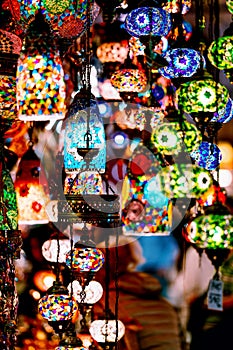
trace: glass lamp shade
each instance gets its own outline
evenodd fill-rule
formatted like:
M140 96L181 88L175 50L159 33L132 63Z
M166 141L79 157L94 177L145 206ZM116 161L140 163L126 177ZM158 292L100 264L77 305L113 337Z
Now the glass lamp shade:
M5 131L11 127L13 123L17 118L17 114L16 93L16 78L12 76L0 75L0 118L1 128L2 132Z
M89 331L94 340L101 344L110 343L114 343L119 340L124 336L125 332L125 327L123 323L119 320L114 320L110 319L112 320L96 320L92 322L90 326Z
M165 10L170 13L180 13L183 15L187 13L190 9L192 4L191 0L181 0L183 1L175 0L169 0L161 7Z
M78 37L85 32L86 28L87 22L88 0L63 0L65 1L41 0L40 10L44 17L46 22L49 24L53 32L53 36L57 37L66 38L73 38ZM92 0L90 0L90 5L91 17L90 19L92 24L98 15L100 10L99 6Z
M168 63L168 65L158 69L159 73L163 75L167 79L183 77L191 77L197 70L200 66L201 56L199 52L193 49L187 48L176 48L174 49L167 50L163 56Z
M59 52L55 42L46 31L40 33L36 27L38 25L33 22L25 39L25 43L18 60L16 79L16 92L18 115L18 119L25 121L45 121L53 119L57 120L65 118L66 108L65 102L66 92L63 67Z
M124 63L124 62L127 57L128 51L129 51L128 44L125 43L127 42L107 42L102 44L97 48L96 53L97 56L102 63L111 62L117 62Z
M183 229L183 234L186 240L194 244L198 247L204 249L216 249L220 248L222 249L229 248L233 248L233 216L229 212L223 205L218 204L206 208L203 215L200 215L191 220Z
M233 1L231 0L226 0L226 5L229 12L233 14Z
M72 297L68 294L68 290L58 282L54 282L53 286L48 290L46 295L41 298L38 303L38 310L42 317L46 319L51 322L57 322L71 320L74 313L78 310L78 306L77 302L74 297Z
M224 205L226 204L227 196L227 194L225 189L220 187L218 183L214 182L207 192L206 192L197 199L198 203L201 207L208 206L212 206L218 202Z
M64 185L64 194L74 194L76 195L81 194L79 195L86 194L103 194L103 187L101 175L99 173L90 171L83 171L78 174L78 175L74 173L70 174L67 174Z
M0 52L3 53L10 54L14 54L19 55L22 48L22 40L16 35L10 32L0 29Z
M228 123L233 117L233 101L230 97L224 109L220 111L214 113L213 118L209 121L211 122L224 123Z
M122 192L122 229L123 234L127 236L156 236L169 235L170 233L172 222L172 202L166 197L158 189L156 181L155 182L156 177L150 176L140 176L136 179L132 179L126 176L123 183Z
M198 148L198 149L191 152L190 155L198 166L208 170L212 170L216 169L219 165L221 161L222 157L222 153L217 145L206 141L202 141Z
M97 248L87 247L76 247L72 252L68 252L66 256L66 265L74 271L74 273L82 273L89 272L94 273L100 270L102 267L104 263L104 255L101 250Z
M67 121L65 121L64 150L64 165L66 173L79 172L85 170L95 171L101 173L105 172L106 156L106 147L104 125L99 113L97 102L95 100L93 95L89 96L88 91L82 90L75 95L74 99L69 108ZM80 155L78 151L83 149L87 149L87 137L89 143L88 148L91 150L85 155ZM87 125L89 122L89 130L87 130ZM88 131L90 135L86 135Z
M75 298L78 302L80 305L80 303L85 304L92 305L98 302L101 298L103 294L103 288L101 284L99 282L95 281L90 281L87 286L86 285L83 291L83 288L79 282L75 280L68 285L68 289L71 294L71 289Z
M221 70L228 69L232 69L233 67L232 57L233 55L233 36L225 36L219 38L212 42L208 49L208 58L212 65Z
M176 121L178 122L173 122L160 124L152 131L151 138L151 143L156 147L158 151L164 154L172 155L177 154L183 150L189 152L193 151L195 149L200 145L202 138L201 134L194 124L191 124L185 121L180 121L182 122Z
M139 37L143 35L148 35L150 34L158 36L166 36L171 29L172 25L171 18L170 14L161 8L149 7L138 7L130 12L125 19L125 28L130 35L134 36Z
M67 253L70 249L70 241L67 237L67 239L58 239L60 240L54 239L50 239L44 242L42 246L42 254L43 256L47 261L56 263L57 261L60 263L65 263L66 261L66 255Z
M229 93L227 89L223 84L217 83L212 79L203 79L201 80L196 80L184 83L181 86L177 91L178 101L184 112L188 113L203 112L215 112L221 110L226 107L227 102L229 98Z
M116 88L118 92L136 92L134 93L142 92L145 88L147 84L147 78L144 72L144 71L138 69L124 68L119 70L112 74L110 81L114 88Z
M41 164L40 160L35 153L31 145L26 153L22 157L20 161L16 175L16 179L14 184L15 188L17 201L18 205L18 223L27 225L40 224L48 223L49 220L46 211L46 206L50 201L48 189L48 185L44 170Z
M156 176L156 185L159 191L169 198L197 198L208 190L213 183L213 179L209 171L195 165L189 164L177 164L163 168Z
M2 178L2 182L3 186L2 191L2 195L0 213L0 230L17 230L18 226L18 207L16 191L15 190L13 181L10 173L8 169L3 169L1 174Z

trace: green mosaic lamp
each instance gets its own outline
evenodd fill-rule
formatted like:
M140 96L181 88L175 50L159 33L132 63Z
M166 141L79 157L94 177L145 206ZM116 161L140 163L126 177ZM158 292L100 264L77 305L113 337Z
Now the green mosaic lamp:
M219 38L212 42L208 49L208 53L207 55L209 60L212 65L221 70L228 69L232 69L233 67L233 36L222 36L224 37L219 37Z
M203 209L203 212L195 217L184 226L183 230L183 234L186 240L191 243L195 244L198 248L205 249L229 249L233 248L233 217L230 213L227 207L219 202L207 207Z

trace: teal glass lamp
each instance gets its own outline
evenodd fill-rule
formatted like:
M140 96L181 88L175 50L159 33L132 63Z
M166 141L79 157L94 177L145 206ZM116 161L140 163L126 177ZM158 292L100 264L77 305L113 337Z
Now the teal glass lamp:
M101 173L105 172L106 158L106 147L104 125L99 113L98 106L94 96L85 89L81 89L75 96L69 108L67 118L64 124L65 133L64 136L64 165L66 173L77 173L84 170L95 171Z

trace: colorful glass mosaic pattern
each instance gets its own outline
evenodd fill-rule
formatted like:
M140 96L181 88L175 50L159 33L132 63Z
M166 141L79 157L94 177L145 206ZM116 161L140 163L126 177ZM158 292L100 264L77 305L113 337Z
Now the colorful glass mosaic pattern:
M231 0L226 0L226 5L229 12L233 14L233 1Z
M212 79L205 79L201 80L197 80L184 83L181 86L177 91L178 101L184 112L188 113L201 112L215 112L225 108L226 105L229 98L229 94L228 90L223 84L217 83Z
M67 194L103 194L103 189L102 178L100 174L96 172L88 171L84 171L77 174L73 173L66 176L64 186L64 193Z
M149 7L140 7L133 10L126 16L125 23L125 28L130 35L134 36L139 37L143 35L148 35L150 34L160 36L166 36L171 29L172 25L171 18L170 14L161 8Z
M232 120L233 116L233 100L230 98L229 98L225 108L221 111L215 112L213 118L212 117L211 122L226 123L227 123Z
M172 155L177 154L182 151L190 152L196 149L200 144L202 140L201 134L194 124L189 123L185 121L165 123L160 124L152 131L151 138L151 143L156 147L158 151L164 154Z
M65 125L64 148L64 165L67 173L89 170L101 173L105 172L106 158L106 147L104 126L102 119L99 114L98 107L96 101L93 99L88 100L87 98L83 98L81 94L77 94L70 107ZM86 148L87 146L86 138L87 128L87 121L89 118L89 132L91 137L89 141L90 155L91 157L91 149L98 149L98 153L93 156L88 165L88 170L85 158L78 154L78 149ZM89 103L90 107L87 107Z
M101 250L97 248L84 247L82 248L75 248L72 253L72 263L71 260L71 256L70 252L67 254L66 259L66 265L71 268L77 272L96 272L103 266L104 262L104 256Z
M115 88L120 92L142 92L145 88L147 84L147 78L145 74L142 70L136 69L126 68L124 68L119 70L112 74L110 81L114 88Z
M42 2L47 11L53 14L60 14L64 12L69 6L70 4L70 0L43 0Z
M159 73L163 75L167 79L183 77L189 77L193 75L197 70L200 66L201 57L199 52L193 49L187 48L177 48L175 49L167 50L163 56L169 65L159 69Z
M233 36L223 36L225 37L221 37L216 40L212 42L208 49L208 58L210 61L212 65L221 70L228 69L232 69L233 67L233 58L232 60L233 54Z
M184 227L183 232L184 237L190 242L194 244L198 247L204 249L233 248L233 216L229 214L230 215L224 215L218 214L215 207L215 213L198 216L195 218Z
M68 320L72 318L74 312L78 310L78 305L74 298L71 298L71 296L64 294L52 294L50 295L46 295L39 300L38 307L39 313L46 319L51 322L62 321Z
M16 92L16 81L15 77L7 76L1 76L0 74L0 116L2 120L3 118L4 126L5 128L12 125L13 121L17 119L17 113Z
M0 221L0 230L16 230L18 227L18 208L16 194L14 187L14 184L10 173L7 169L3 169L1 174L3 186L3 191L1 200Z
M43 0L40 9L45 19L49 24L52 29L54 37L55 36L66 38L73 38L78 37L85 32L87 20L88 0L71 0L59 1ZM99 13L100 9L98 5L91 0L91 25ZM51 6L52 1L53 2L59 3L59 9L57 8L55 12L55 6ZM61 8L64 10L60 12Z
M162 192L166 196L169 198L197 198L208 190L213 183L213 179L209 171L195 165L182 163L180 164L177 163L170 166L164 168L158 173L156 177L157 185L158 190Z
M197 165L205 169L210 170L215 170L219 165L222 159L222 155L220 150L218 146L215 144L206 141L202 141L198 148L198 149L190 153L190 155L194 160Z
M3 30L0 29L0 52L5 53L9 53L18 54L19 56L22 46L22 40L16 35L7 31Z
M192 0L181 0L183 1L175 0L168 0L164 6L163 4L163 9L170 13L180 13L183 15L187 13L190 9L192 4L191 1Z
M26 37L24 49L22 50L18 61L16 81L16 91L18 114L19 119L25 121L44 121L54 119L56 120L65 118L66 106L65 104L66 90L64 78L64 73L60 56L54 41L50 38L48 34L36 34L32 32Z

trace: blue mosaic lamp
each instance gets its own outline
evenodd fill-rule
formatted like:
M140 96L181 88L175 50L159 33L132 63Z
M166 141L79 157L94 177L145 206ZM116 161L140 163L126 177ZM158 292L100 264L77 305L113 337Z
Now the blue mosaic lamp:
M171 15L168 12L161 8L149 7L139 7L133 10L126 16L125 23L125 28L130 35L138 37L145 35L164 36L168 34L172 27Z
M197 70L200 66L201 56L199 52L193 49L187 48L177 48L173 49L167 50L163 56L168 63L168 65L158 69L159 73L167 79L185 77L191 77Z
M222 155L220 150L217 145L206 141L202 141L198 148L198 149L190 153L190 155L194 160L196 164L202 168L209 170L215 170L219 165L222 159Z
M88 92L84 89L76 94L73 101L70 106L68 113L68 118L65 122L64 153L64 166L67 173L77 172L85 170L97 171L97 172L101 173L105 172L106 156L106 147L104 126L102 119L99 114L98 106L93 95L88 98Z
M223 124L227 123L232 120L233 116L233 101L230 97L224 109L220 111L214 113L213 117L210 121L210 122L225 123Z

